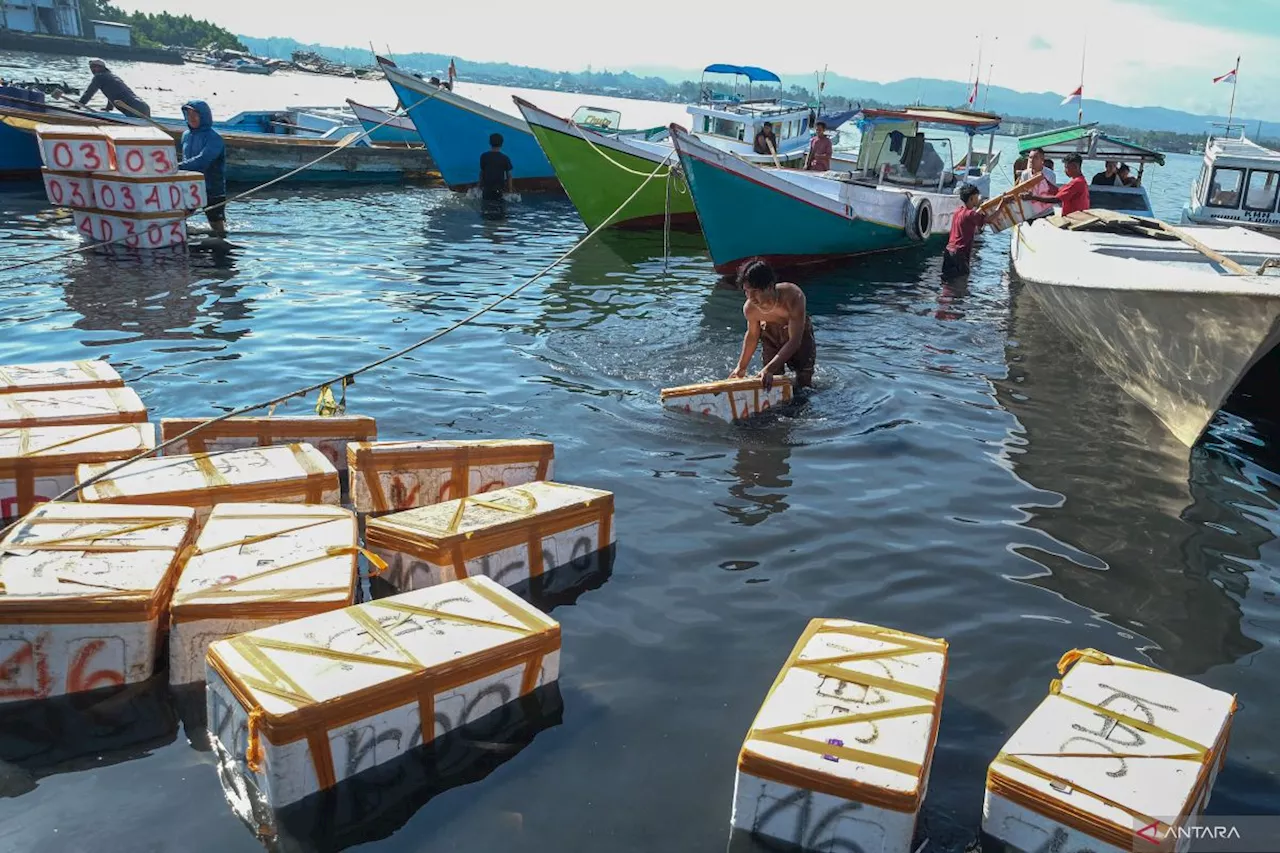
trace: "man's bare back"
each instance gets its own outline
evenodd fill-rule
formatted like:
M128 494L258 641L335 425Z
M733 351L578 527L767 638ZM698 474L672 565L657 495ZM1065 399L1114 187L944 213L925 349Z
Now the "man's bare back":
M745 297L743 313L747 326L739 361L730 378L744 377L757 346L764 345L764 367L758 374L767 389L772 383L772 376L783 373L787 366L795 370L798 386L804 387L810 384L816 359L816 346L807 314L805 294L796 284L787 282L776 282L772 269L762 261L752 261L745 267L742 275Z

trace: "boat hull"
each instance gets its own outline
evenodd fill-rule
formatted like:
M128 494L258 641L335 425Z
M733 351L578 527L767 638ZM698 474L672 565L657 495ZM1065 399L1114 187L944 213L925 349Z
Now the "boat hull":
M490 149L489 138L494 133L502 134L504 140L502 149L512 162L512 178L516 189L521 191L558 189L560 185L551 165L526 123L522 119L502 113L445 89L440 89L392 67L384 67L388 81L411 118L446 184L453 190L464 191L478 184L480 155Z
M13 126L4 121L0 121L0 179L12 180L39 179L42 164L39 147L34 134L27 130Z

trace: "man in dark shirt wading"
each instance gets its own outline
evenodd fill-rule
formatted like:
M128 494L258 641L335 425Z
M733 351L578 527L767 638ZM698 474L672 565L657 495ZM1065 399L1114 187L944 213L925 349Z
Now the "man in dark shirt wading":
M79 99L80 105L85 105L99 90L107 100L106 111L110 111L117 106L117 101L124 105L120 111L126 115L130 115L130 109L135 114L150 116L151 112L149 105L137 97L127 84L109 70L106 64L100 59L93 59L88 63L94 77Z
M501 150L504 140L501 134L495 133L490 136L491 149L480 156L479 180L483 201L502 201L504 192L512 192L512 175L513 165L510 159Z

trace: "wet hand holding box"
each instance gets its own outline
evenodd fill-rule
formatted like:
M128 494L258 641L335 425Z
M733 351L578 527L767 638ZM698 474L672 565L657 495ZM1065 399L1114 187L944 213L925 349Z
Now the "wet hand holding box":
M205 652L212 641L348 606L354 601L358 547L355 514L338 507L268 503L224 503L214 507L180 573L171 608L169 683L181 685L205 680Z
M130 215L141 213L178 213L203 207L206 202L204 195L204 175L198 172L178 172L160 177L137 177L111 172L100 172L93 175L92 185L97 203L88 205L103 211Z
M181 507L144 506L122 507L59 503L40 506L10 531L0 545L0 580L4 588L0 600L0 701L38 699L143 681L153 673L161 624L166 615L181 552L191 540L193 512Z
M1224 756L1235 704L1233 696L1159 670L1089 649L1068 652L1058 664L1062 679L1051 684L1050 694L1013 735L989 768L982 831L1017 850L1086 849L1104 853L1131 853L1134 849L1185 850L1190 838L1158 844L1149 837L1154 833L1163 840L1172 819L1177 826L1193 826L1206 805ZM1136 833L1146 826L1145 839Z
M99 462L121 462L154 447L154 426L143 424L39 427L0 429L0 520L8 520L24 515L36 506L70 489L76 484L75 477L77 465Z
M75 173L59 172L44 168L42 174L47 197L55 205L81 209L91 209L97 207L94 181L91 172Z
M81 501L93 503L164 503L195 508L198 525L203 524L215 504L227 502L270 502L338 505L339 487L337 472L318 450L306 444L145 459L132 464L107 478L81 489ZM107 469L106 465L81 465L77 470L77 483L83 483Z
M557 623L486 578L474 578L314 616L213 643L208 651L207 698L210 735L223 762L275 809L324 790L483 716L558 678L560 631Z
M613 496L610 492L550 482L538 482L420 508L371 519L366 524L366 546L389 565L382 577L400 592L478 575L487 576L508 587L606 549L613 543Z
M815 618L806 628L769 692L747 736L739 757L732 822L736 829L780 840L806 850L856 849L872 853L910 853L917 816L924 797L938 726L947 665L947 642L847 620Z
M83 388L71 390L15 391L0 394L0 429L23 427L136 423L147 422L147 410L134 390L122 387L102 388Z
M554 444L545 441L521 439L517 440L461 440L366 442L352 444L347 447L348 465L352 473L352 500L357 511L363 513L404 510L550 478L553 474Z
M319 450L340 473L348 468L348 442L374 440L378 434L374 417L355 415L330 416L301 416L237 417L214 423L165 450L172 454L198 453L294 443L307 443ZM204 423L206 419L184 418L164 418L160 424L162 444Z
M124 383L118 373L108 362L101 360L74 361L0 365L0 395L17 391L32 392L57 390L64 391L98 388L123 387Z
M772 387L766 391L759 377L726 380L665 389L661 393L661 400L665 408L713 416L731 422L750 417L792 400L792 384L788 377L778 376L773 379Z
M54 170L68 172L92 172L100 170L113 170L115 166L109 135L109 128L102 126L87 126L42 124L36 126L35 130L44 167Z

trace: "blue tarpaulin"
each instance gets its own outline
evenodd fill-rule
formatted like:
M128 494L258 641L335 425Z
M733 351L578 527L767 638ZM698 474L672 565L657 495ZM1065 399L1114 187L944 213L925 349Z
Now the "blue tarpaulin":
M780 78L774 73L765 69L753 66L741 66L717 63L707 66L702 73L726 73L746 76L751 82L772 82L781 83Z

